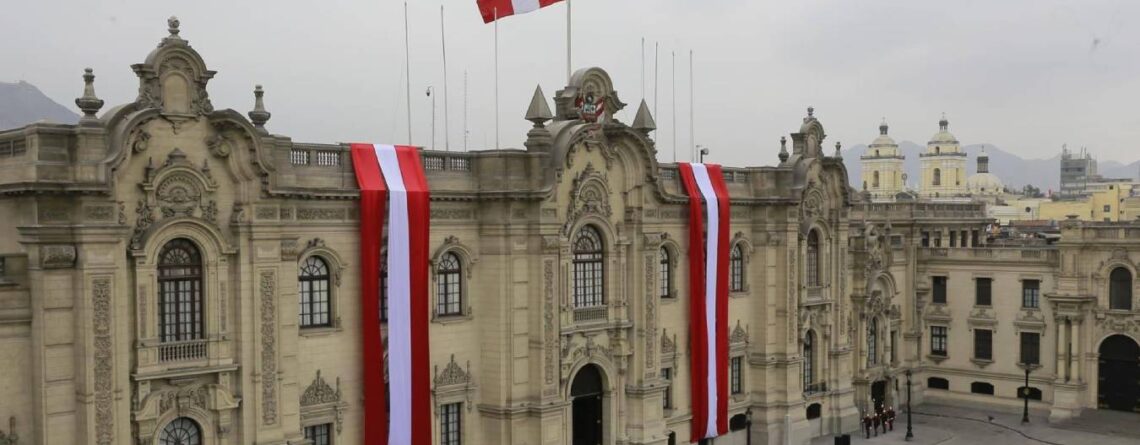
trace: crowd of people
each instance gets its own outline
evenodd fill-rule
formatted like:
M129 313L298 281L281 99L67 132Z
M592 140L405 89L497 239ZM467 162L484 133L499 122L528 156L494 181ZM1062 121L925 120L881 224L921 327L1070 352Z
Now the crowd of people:
M865 438L869 438L873 435L878 436L881 428L883 435L889 431L893 431L893 425L896 418L896 414L892 407L888 406L885 409L878 406L874 412L865 414L862 420L863 431L865 435Z

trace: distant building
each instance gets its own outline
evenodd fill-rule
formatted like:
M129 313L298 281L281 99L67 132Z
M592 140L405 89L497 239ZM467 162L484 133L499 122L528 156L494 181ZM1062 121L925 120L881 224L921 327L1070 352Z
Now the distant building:
M948 121L944 114L939 123L939 130L929 141L926 153L921 154L922 176L919 194L923 197L933 198L961 196L967 193L965 177L967 154L961 150L960 144L956 137L948 131Z
M879 126L880 134L869 146L865 154L861 157L862 165L862 190L870 194L873 200L894 200L895 196L904 190L906 177L903 164L905 158L899 149L898 145L888 134L888 125L885 120Z
M1004 184L997 176L989 172L988 166L989 162L989 158L983 146L982 152L976 157L977 167L977 173L969 177L967 181L967 189L970 195L977 197L982 196L997 196L1002 194L1004 190Z
M1097 174L1097 164L1090 154L1082 148L1079 154L1075 154L1066 147L1063 147L1060 165L1060 189L1059 193L1060 199L1067 200L1076 199L1087 195L1085 188L1089 178Z

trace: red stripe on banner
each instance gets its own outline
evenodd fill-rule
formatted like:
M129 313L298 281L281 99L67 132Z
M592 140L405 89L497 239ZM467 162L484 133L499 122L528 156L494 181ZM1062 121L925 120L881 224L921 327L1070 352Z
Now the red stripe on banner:
M386 411L383 354L379 314L379 272L380 250L387 197L387 188L380 171L373 144L351 144L351 152L355 173L360 190L360 238L361 290L360 294L363 372L364 416L364 443L387 445L388 416Z
M730 220L729 197L723 175L721 166L716 164L706 164L718 203L718 217L717 263L716 310L717 327L716 356L718 374L717 379L717 431L719 436L728 433L728 418L727 414L728 400L728 343L729 329L727 311L729 269L729 240Z
M501 19L514 14L512 0L477 0L477 4L485 24L493 22L496 18Z
M684 188L689 198L689 238L690 336L690 381L692 413L691 442L698 442L702 439L707 428L708 417L707 412L708 398L707 389L707 363L708 359L705 308L705 253L703 212L701 194L696 183L691 165L687 163L678 164Z
M432 442L431 402L428 316L430 312L428 292L428 272L429 264L428 251L430 228L430 194L418 150L414 147L395 146L408 198L410 285L410 303L412 351L412 444L428 444Z
M549 6L562 1L563 0L541 0L539 1L540 7L544 7Z

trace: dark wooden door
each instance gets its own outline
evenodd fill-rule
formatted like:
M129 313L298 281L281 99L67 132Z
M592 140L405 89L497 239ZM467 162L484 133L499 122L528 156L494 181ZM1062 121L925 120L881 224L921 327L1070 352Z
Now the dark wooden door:
M1123 411L1135 411L1140 412L1140 347L1130 338L1120 335L1115 335L1103 341L1099 350L1098 389L1098 407Z
M887 385L885 380L881 380L873 383L871 387L871 396L873 403L873 408L876 412L884 407Z
M602 394L576 396L573 401L573 445L602 445Z

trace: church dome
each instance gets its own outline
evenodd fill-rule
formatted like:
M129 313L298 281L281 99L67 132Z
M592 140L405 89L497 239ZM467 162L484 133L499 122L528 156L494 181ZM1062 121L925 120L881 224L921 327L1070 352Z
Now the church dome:
M977 173L967 178L967 187L971 195L997 195L1002 193L1004 189L1004 185L1000 179L995 175L991 173Z
M929 145L935 145L939 144L946 145L954 145L958 144L958 141L954 135L948 131L948 121L944 114L939 122L939 131L932 136Z
M895 156L899 155L898 145L895 140L888 135L889 128L885 120L879 125L880 134L868 147L866 156L872 157Z

